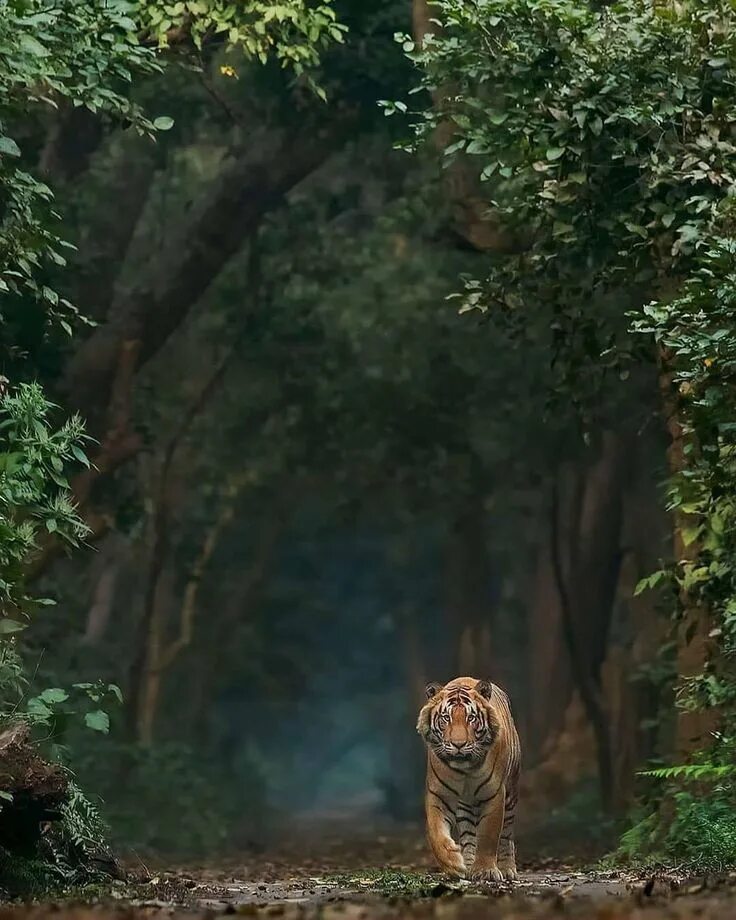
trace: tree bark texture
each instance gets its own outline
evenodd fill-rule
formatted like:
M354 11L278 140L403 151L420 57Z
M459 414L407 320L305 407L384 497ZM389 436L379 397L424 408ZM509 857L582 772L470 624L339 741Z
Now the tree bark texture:
M492 568L488 553L484 496L482 490L472 490L461 501L448 536L446 578L448 623L452 642L448 672L453 676L466 675L491 678L494 673L494 658L492 646L492 626L493 606L491 592L491 576Z
M556 482L553 489L550 542L557 589L560 600L562 631L568 651L572 675L594 732L602 799L605 807L612 809L614 804L613 758L610 717L602 689L602 669L608 648L609 630L619 577L621 556L622 490L626 468L627 446L624 439L607 431L602 438L600 455L594 463L582 468L569 467L565 472L564 483Z

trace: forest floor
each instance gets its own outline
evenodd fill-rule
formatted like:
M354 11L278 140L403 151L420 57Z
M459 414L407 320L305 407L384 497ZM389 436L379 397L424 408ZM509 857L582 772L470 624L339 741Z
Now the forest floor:
M175 916L197 920L212 920L225 915L294 920L399 920L404 917L419 920L543 920L554 917L646 920L736 918L736 872L703 879L672 871L627 872L542 860L521 864L521 878L517 883L476 885L454 881L433 870L420 831L379 834L343 830L308 840L295 831L290 841L269 854L214 866L170 869L156 865L133 867L132 879L109 887L85 890L64 901L0 909L0 920L53 920L87 920L129 920Z

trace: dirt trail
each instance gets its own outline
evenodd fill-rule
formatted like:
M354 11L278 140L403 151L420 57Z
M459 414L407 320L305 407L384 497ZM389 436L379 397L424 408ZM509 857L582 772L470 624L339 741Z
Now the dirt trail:
M628 897L640 882L628 880L616 873L557 872L553 873L527 872L514 884L478 886L427 873L357 873L340 877L319 877L285 879L267 882L232 879L219 893L220 897L213 899L206 895L196 900L204 907L222 911L231 907L281 905L315 905L344 902L374 904L383 900L392 905L396 902L441 899L452 900L462 898L493 900L504 898L520 902L532 899L584 898L595 901Z
M232 914L288 920L425 920L542 920L566 917L647 920L736 918L736 873L712 879L687 878L673 873L654 875L604 871L590 871L544 863L523 865L519 883L498 885L474 885L447 879L433 869L419 828L403 829L401 833L369 831L357 834L354 828L325 829L315 837L314 828L292 827L288 840L270 853L215 866L171 870L149 867L150 876L133 882L119 882L104 890L82 892L78 901L0 910L0 920L52 920L96 920L125 920L177 916L207 920Z
M381 873L350 876L287 876L269 881L235 876L212 879L212 873L161 875L134 888L119 885L95 904L46 904L0 911L0 920L53 920L83 920L133 920L171 916L201 920L215 920L220 916L240 914L254 918L281 918L287 920L476 920L555 920L559 918L595 918L602 920L684 920L695 917L705 920L736 918L736 879L725 878L709 882L664 877L645 879L602 873L529 871L516 885L494 886L459 885L437 875L418 873Z
M354 825L308 826L292 825L286 841L272 853L214 868L157 874L134 892L119 890L119 899L126 907L152 914L159 911L213 915L238 914L299 920L401 920L405 917L444 920L479 920L486 917L519 920L565 917L635 918L646 916L647 920L696 917L736 917L736 875L709 880L688 878L674 873L646 874L587 870L542 862L524 864L518 883L475 885L446 878L434 869L420 828L365 828L359 833Z

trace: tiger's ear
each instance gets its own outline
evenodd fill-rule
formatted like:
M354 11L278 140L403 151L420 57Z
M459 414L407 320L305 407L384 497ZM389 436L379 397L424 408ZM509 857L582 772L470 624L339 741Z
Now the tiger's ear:
M430 699L433 697L442 689L443 685L439 683L435 682L427 683L425 690L427 698Z
M486 699L490 699L493 695L494 685L490 680L482 679L476 685L475 690Z

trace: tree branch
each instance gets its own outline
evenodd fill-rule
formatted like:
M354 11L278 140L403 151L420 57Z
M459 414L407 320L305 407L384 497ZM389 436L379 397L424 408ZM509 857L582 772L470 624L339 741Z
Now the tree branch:
M266 138L254 151L243 152L236 156L203 198L191 219L179 234L172 234L170 242L132 289L118 292L111 309L108 323L95 331L82 345L70 363L63 387L72 405L92 420L93 431L98 421L94 417L96 407L107 404L116 358L122 343L127 340L138 342L138 366L151 360L246 239L255 232L264 216L281 202L287 193L322 164L334 149L336 135L324 131L314 137L303 131L300 139L288 136Z

